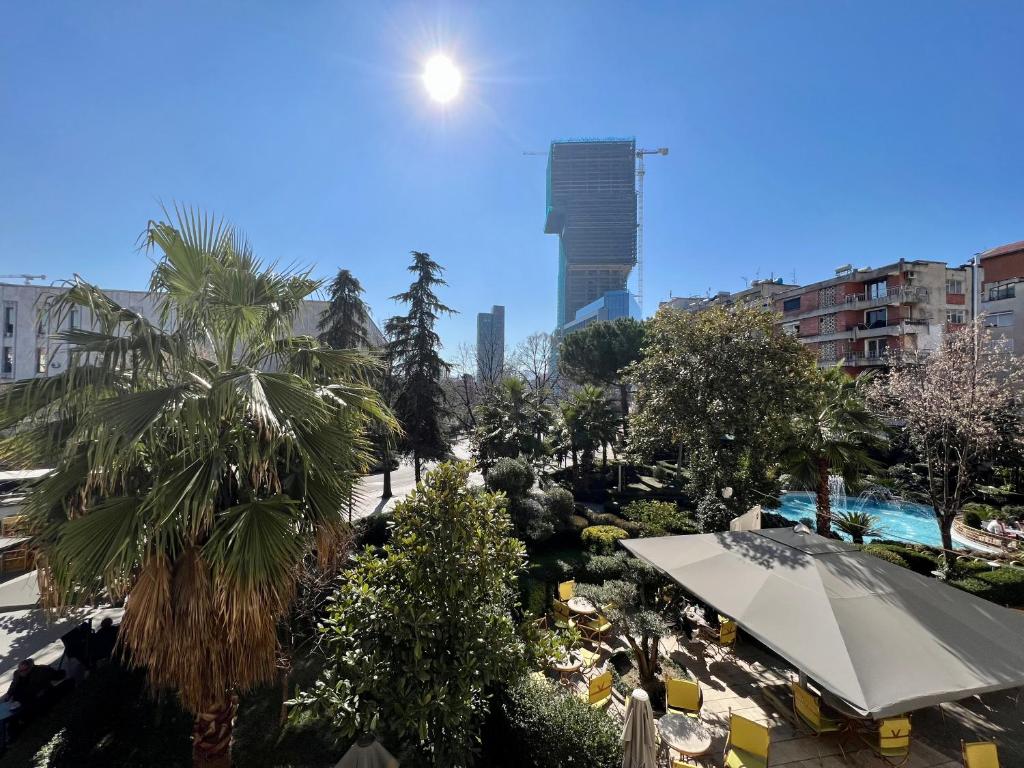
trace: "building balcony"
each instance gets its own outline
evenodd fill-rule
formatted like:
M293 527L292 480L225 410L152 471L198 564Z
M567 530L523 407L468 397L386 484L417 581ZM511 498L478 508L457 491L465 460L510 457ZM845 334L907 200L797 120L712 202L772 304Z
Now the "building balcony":
M929 290L924 287L904 287L892 289L875 295L859 294L847 295L844 300L845 308L865 308L897 304L926 302L929 298Z

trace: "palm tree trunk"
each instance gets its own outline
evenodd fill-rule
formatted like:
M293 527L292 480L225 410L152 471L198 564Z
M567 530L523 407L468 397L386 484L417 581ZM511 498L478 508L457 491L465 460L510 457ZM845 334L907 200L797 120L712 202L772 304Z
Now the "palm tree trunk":
M421 461L418 453L414 453L414 478L417 485L420 483L421 477Z
M831 536L831 516L829 482L829 465L827 459L819 458L817 462L818 468L818 480L816 494L816 504L817 510L816 527L818 535Z
M676 467L677 473L681 473L684 449L684 443L682 439L680 439L678 446Z
M602 443L602 470L607 470L607 443Z
M237 710L237 697L233 695L220 704L205 712L197 713L194 720L192 739L193 743L193 768L231 768L231 750L234 723Z
M392 496L391 477L391 465L390 467L391 457L390 450L385 446L383 453L384 465L382 499L387 499Z

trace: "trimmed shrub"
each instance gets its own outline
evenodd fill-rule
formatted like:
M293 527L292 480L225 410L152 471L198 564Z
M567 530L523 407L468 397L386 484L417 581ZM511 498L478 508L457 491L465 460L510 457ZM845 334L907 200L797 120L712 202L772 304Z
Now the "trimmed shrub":
M867 545L863 549L864 552L898 566L905 567L909 567L906 561L897 553L881 545L872 543Z
M622 578L625 572L627 556L622 552L611 555L595 555L589 558L584 571L583 577L587 582L602 583L608 580L618 579Z
M557 486L548 490L543 497L543 503L553 523L559 528L569 527L575 511L574 497L568 490Z
M527 542L539 542L549 538L555 533L555 526L548 510L536 497L528 496L512 499L509 505L509 510L517 536Z
M613 552L617 541L624 538L628 538L627 532L616 526L604 525L590 526L582 532L581 539L585 547L596 554L609 554Z
M964 513L964 523L969 527L976 529L981 529L981 516L975 511L971 510Z
M994 515L998 515L1000 511L997 507L989 504L974 502L970 502L962 506L962 511L966 514L970 512L976 513L982 521L990 519Z
M534 485L535 479L533 469L526 460L507 458L499 458L488 472L486 478L486 485L490 490L504 492L510 500L525 496Z
M733 516L727 506L714 493L709 493L698 504L696 515L696 522L701 533L715 533L729 530L729 524Z
M644 536L660 536L672 533L697 533L697 528L679 508L675 503L666 501L648 500L646 501L635 501L627 505L623 511L624 517L641 525Z
M1004 516L1011 519L1015 518L1020 520L1024 520L1024 506L1018 505L1007 505L1001 508Z
M578 515L572 515L570 522L570 527L580 533L590 525L589 520L585 517Z
M906 567L922 575L930 576L932 572L940 567L940 556L924 549L898 543L886 541L873 542L869 547L877 547L886 549L900 557Z
M492 714L485 732L486 756L485 762L490 765L519 766L526 768L618 768L622 763L621 726L603 711L594 709L577 697L565 694L548 681L525 678L522 682L508 689L492 709Z
M989 593L986 597L993 602L1011 607L1024 607L1024 569L1018 569L1007 567L1000 567L993 570L976 574L976 578L988 585Z
M358 548L369 546L381 547L390 539L390 527L391 513L377 512L360 519L355 525L355 543Z
M605 512L606 513L595 513L590 518L594 525L606 525L621 526L622 519L617 515Z

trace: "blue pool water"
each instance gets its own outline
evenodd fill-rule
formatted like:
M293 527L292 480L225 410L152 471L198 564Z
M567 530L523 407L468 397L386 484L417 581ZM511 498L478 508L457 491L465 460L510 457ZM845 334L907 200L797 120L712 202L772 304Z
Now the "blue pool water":
M904 501L892 500L851 498L846 501L848 509L862 510L875 515L882 533L879 538L889 538L901 541L910 541L933 546L941 546L940 532L932 508L925 505ZM781 507L774 511L795 522L805 518L814 519L816 511L814 494L807 492L787 492L780 497ZM833 507L833 512L841 511ZM873 537L866 537L867 542Z

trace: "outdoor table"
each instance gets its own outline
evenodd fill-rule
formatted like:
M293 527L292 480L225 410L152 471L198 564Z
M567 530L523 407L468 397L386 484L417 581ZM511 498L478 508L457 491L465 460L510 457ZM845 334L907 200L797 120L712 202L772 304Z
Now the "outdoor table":
M581 615L596 615L597 609L589 599L582 597L572 597L567 603L570 610L574 613Z
M572 657L555 660L553 666L554 670L559 673L559 679L562 684L568 684L569 677L580 670L582 666L582 662L577 658Z
M711 749L712 741L712 732L699 718L678 714L670 713L661 717L658 722L658 728L664 743L670 748L689 758L706 754Z

